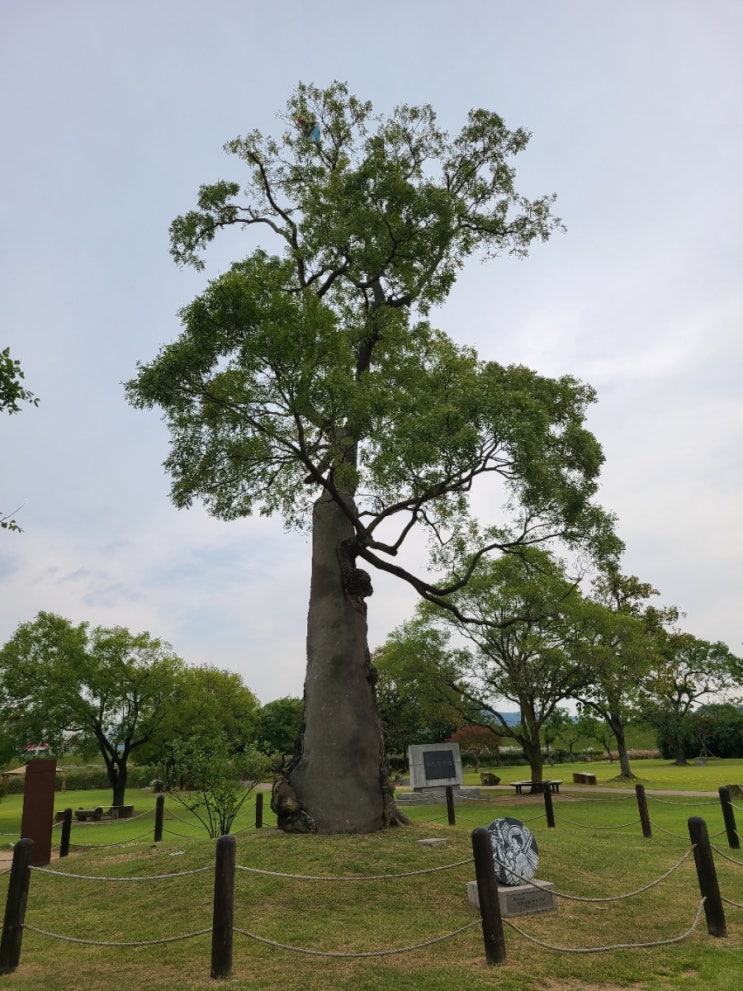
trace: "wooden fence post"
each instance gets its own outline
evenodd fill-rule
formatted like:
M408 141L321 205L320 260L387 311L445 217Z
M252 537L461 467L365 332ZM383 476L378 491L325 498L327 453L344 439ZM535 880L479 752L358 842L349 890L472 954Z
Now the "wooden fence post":
M551 788L549 782L545 782L543 794L547 824L548 828L555 828L555 820Z
M15 844L11 870L6 899L6 904L3 928L0 940L0 974L8 974L14 972L18 966L20 959L23 931L30 878L30 867L34 853L34 842L28 838L23 838Z
M72 808L64 809L61 831L59 855L60 858L68 856L69 852L72 820Z
M638 808L642 826L643 837L648 838L652 838L652 831L645 792L644 785L637 783L635 787Z
M156 800L155 815L154 838L154 842L158 842L162 841L163 834L164 812L164 808L165 796L162 794L158 794Z
M445 788L446 801L448 821L448 825L452 826L456 825L455 807L454 804L453 789L451 785L447 785Z
M706 824L702 818L694 816L688 819L688 827L691 840L694 847L694 855L701 895L705 898L704 908L709 934L718 937L726 937L728 933L713 857Z
M477 828L471 834L483 935L487 963L491 965L506 962L506 950L503 926L498 895L498 888L493 858L491 835L487 829Z
M256 829L261 829L263 825L263 807L264 797L263 792L256 792L255 821L255 825Z
M211 959L211 978L227 978L231 975L232 961L234 907L234 883L236 856L236 841L232 835L223 835L217 840L214 885L214 898Z
M726 785L719 788L719 795L722 811L729 847L732 849L740 849L740 839L737 832L734 812L731 801L730 790Z

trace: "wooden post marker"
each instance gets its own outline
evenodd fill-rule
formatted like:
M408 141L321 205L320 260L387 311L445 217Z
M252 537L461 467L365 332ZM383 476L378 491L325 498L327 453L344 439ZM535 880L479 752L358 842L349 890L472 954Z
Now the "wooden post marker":
M156 799L154 837L154 842L158 842L162 841L163 834L164 812L165 795L159 794Z
M704 908L709 934L718 937L726 937L728 933L709 837L705 821L699 817L692 817L687 820L691 840L694 845L694 855L701 895L705 898Z
M722 811L729 847L732 849L740 849L740 839L736 827L735 817L730 794L730 789L726 786L719 787L719 795Z
M72 820L72 808L64 809L61 831L59 855L60 858L68 856L69 852Z
M642 827L643 837L648 838L652 838L652 831L645 792L644 786L639 782L635 787L638 808Z
M211 960L211 978L227 978L231 976L232 962L234 906L234 883L236 856L236 841L232 835L223 835L217 840L214 885L214 899Z
M263 807L264 797L263 792L256 792L255 821L255 825L256 829L261 829L263 825Z
M451 785L447 785L445 789L447 811L448 821L448 825L452 826L456 825L455 807L454 804L453 789Z
M6 899L6 905L2 935L0 939L0 974L9 974L15 971L20 960L23 930L30 877L30 867L34 854L34 841L26 837L15 844L11 870Z
M490 831L479 827L471 833L483 936L487 963L491 965L506 962L506 951L504 933L498 895L498 887L493 858L493 850Z
M548 828L555 828L555 821L552 796L551 788L550 784L546 781L543 792L546 818Z

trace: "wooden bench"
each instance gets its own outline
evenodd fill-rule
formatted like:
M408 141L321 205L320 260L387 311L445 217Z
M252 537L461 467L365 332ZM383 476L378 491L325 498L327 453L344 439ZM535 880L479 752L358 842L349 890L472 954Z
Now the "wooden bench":
M597 781L595 773L577 772L573 774L573 782L583 784L596 785Z
M94 809L85 809L79 808L75 810L75 816L76 820L81 822L90 821L100 821L103 815L103 807L98 807Z
M547 788L553 793L558 793L560 784L562 784L562 780L551 780L536 783L529 780L523 781L512 782L512 785L515 789L515 793L519 795L523 794L523 789L528 788L530 793L543 793Z

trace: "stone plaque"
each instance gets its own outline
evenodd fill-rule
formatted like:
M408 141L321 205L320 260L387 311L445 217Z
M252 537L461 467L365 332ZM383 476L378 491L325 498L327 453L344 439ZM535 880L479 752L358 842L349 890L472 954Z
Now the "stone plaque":
M456 776L454 757L452 750L443 750L441 751L423 751L423 757L424 769L427 781L431 782L443 779L449 779Z
M411 745L408 749L411 785L414 789L462 785L462 766L458 743L445 743L443 744Z
M550 882L539 881L539 885L532 883L506 887L498 887L499 906L502 917L507 917L555 911L557 910L556 898L553 891L554 885ZM476 880L467 882L468 901L474 906L479 908L479 897Z
M487 828L491 835L491 839L496 878L501 885L521 885L528 882L535 876L539 861L538 848L533 833L521 822L508 816L491 822Z

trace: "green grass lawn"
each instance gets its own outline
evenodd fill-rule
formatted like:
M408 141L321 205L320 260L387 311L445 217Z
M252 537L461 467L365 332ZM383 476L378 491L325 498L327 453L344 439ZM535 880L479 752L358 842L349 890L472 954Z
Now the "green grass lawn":
M457 826L448 827L443 805L409 808L412 826L364 836L290 836L274 830L266 802L265 829L256 832L252 805L237 822L237 863L274 874L236 873L235 927L282 944L324 951L366 952L419 944L476 923L452 939L400 955L354 959L305 955L235 934L232 988L331 991L486 991L614 990L627 987L666 991L703 987L712 991L737 991L743 966L743 909L727 904L729 937L716 940L707 934L703 918L695 933L677 944L594 953L567 952L592 947L673 939L689 930L701 900L686 827L689 815L703 815L718 851L715 855L722 896L743 906L743 853L727 849L717 799L670 796L649 800L653 839L642 839L634 795L585 792L555 795L556 829L547 829L542 798L495 791L493 801L457 802ZM130 793L138 819L92 827L73 826L71 856L51 863L51 869L83 878L32 872L26 921L29 926L70 937L111 942L168 939L211 927L214 844L180 806L166 802L166 831L162 844L152 843L154 796L147 791ZM142 947L91 946L62 941L27 930L19 970L1 979L10 990L99 991L119 986L174 991L209 987L210 935ZM666 879L631 898L606 903L558 899L558 912L512 919L519 932L506 925L507 964L487 967L477 913L466 901L466 882L472 879L471 830L503 815L516 816L532 828L540 847L539 879L552 881L559 893L586 898L602 898L637 891L678 865ZM58 795L58 808L104 804L108 793L83 792ZM0 833L20 824L20 799L12 796L0 804ZM361 882L306 880L308 876L376 875L405 873L409 876ZM146 877L177 875L138 883L84 878ZM428 837L446 838L447 846L430 848L416 841ZM0 876L0 898L4 904L8 874ZM305 880L281 877L277 874L303 875ZM431 868L448 868L430 873L410 874ZM715 791L712 783L694 790Z
M645 759L632 762L631 766L637 780L647 789L718 792L719 787L735 783L743 784L743 759L710 759L706 765L677 767L667 760L657 759ZM589 772L597 775L597 784L604 787L621 788L633 787L631 782L617 780L619 769L617 762L596 761L557 764L545 767L544 777L559 779L571 784L573 772ZM530 778L528 765L502 768L483 766L480 771L491 771L500 777L502 784ZM468 770L464 776L464 784L469 785L480 785L479 772Z

